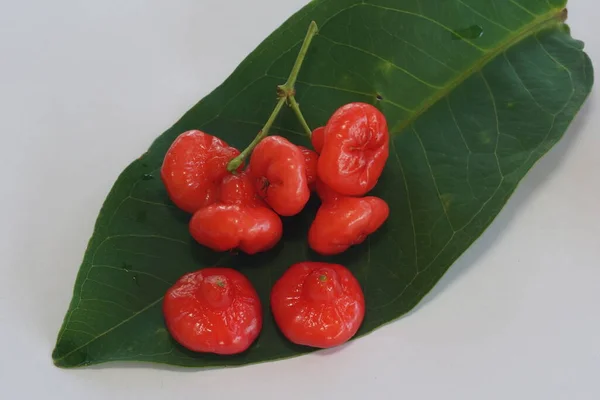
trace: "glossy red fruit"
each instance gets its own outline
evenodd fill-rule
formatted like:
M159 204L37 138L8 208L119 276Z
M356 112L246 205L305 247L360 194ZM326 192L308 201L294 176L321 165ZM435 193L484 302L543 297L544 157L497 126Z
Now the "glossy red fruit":
M328 348L342 344L355 335L364 318L365 308L365 302L363 293L359 283L349 270L342 265L319 262L302 262L291 266L275 284L271 293L271 307L276 322L280 330L291 342L302 345L320 348Z
M362 243L366 237L379 229L389 216L389 208L386 202L379 198L371 196L360 198L341 196L331 192L324 191L321 185L320 195L323 201L309 230L308 237L308 245L316 252L323 255L334 255L346 251L349 247Z
M326 126L324 134L324 142L318 162L318 175L321 180L336 191L344 195L355 196L362 196L372 189L376 184L383 170L389 155L389 137L387 124L384 115L373 106L363 103L350 103L338 109L332 116Z
M182 276L167 292L163 301L163 312L167 328L176 341L191 351L213 353L225 355L240 353L246 350L257 338L262 327L262 310L259 298L250 281L238 271L228 268L207 268Z
M334 200L340 197L344 197L342 195L336 192L328 186L321 180L318 177L315 183L315 189L319 197L323 203Z
M170 198L176 206L187 212L192 213L203 207L213 203L217 200L219 186L223 178L229 174L226 168L228 162L241 152L230 146L221 139L197 130L193 130L180 134L172 144L166 154L161 169L161 177Z
M311 136L311 142L315 151L320 154L322 150L324 143L324 139L325 127L319 127L315 129L314 129Z
M220 185L219 202L200 209L193 216L189 224L190 233L197 242L216 251L226 251L238 248L245 253L250 254L266 251L274 247L281 240L283 226L280 217L273 211L267 207L257 194L250 176L243 172L239 174L227 176Z
M282 237L282 223L280 217L267 207L251 207L246 205L228 204L217 203L198 210L193 216L189 224L190 233L197 242L216 251L226 251L238 248L248 254L254 254L272 249Z
M220 186L219 195L219 201L226 204L243 204L255 207L262 206L266 206L266 204L258 194L254 186L252 178L247 171L244 171L235 175L231 174L224 178Z
M317 176L317 172L318 154L314 151L302 146L298 146L302 153L304 157L306 170L307 183L311 191L314 190L316 182Z
M310 196L310 190L307 183L306 170L304 157L299 148L281 136L269 136L261 141L255 148L250 159L249 170L254 180L255 187L258 193L272 209L282 216L291 216L300 212L306 204Z

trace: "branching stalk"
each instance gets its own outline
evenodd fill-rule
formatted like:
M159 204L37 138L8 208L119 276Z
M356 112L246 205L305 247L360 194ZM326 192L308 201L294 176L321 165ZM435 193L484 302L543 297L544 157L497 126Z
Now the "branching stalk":
M313 20L310 25L305 38L294 65L287 80L284 84L277 87L278 101L268 120L255 138L246 149L245 149L236 157L229 162L227 168L231 172L235 172L254 149L269 133L272 126L283 106L287 101L310 138L311 130L303 116L295 97L295 84L303 62L311 42L318 31L317 25Z

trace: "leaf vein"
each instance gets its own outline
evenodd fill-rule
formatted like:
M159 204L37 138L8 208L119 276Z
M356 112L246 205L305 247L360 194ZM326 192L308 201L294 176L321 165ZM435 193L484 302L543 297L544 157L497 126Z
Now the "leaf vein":
M133 269L129 269L125 270L121 267L111 265L99 264L95 264L90 267L93 268L106 268L116 270L125 273L131 272L140 274L148 276L167 284L169 286L173 284L173 282L170 282L163 279L153 274L144 271Z
M298 81L297 82L307 86L312 87L322 88L334 90L356 94L371 98L376 96L376 93L368 93L354 90L335 86L320 84L315 84L306 82ZM389 104L395 107L411 113L416 111L384 98L380 102Z
M368 6L385 10L414 16L418 18L421 18L430 22L449 32L450 33L454 33L454 30L445 25L440 22L425 15L412 12L406 10L398 9L393 8L379 5L365 3L366 6ZM466 43L482 52L486 52L485 49L478 46L471 41L465 38L464 41Z
M336 45L350 48L390 64L394 68L402 72L416 81L424 85L434 89L441 89L442 86L435 85L422 79L403 68L379 55L367 50L357 46L354 46L350 44L337 41L321 34L320 37L325 39Z
M471 192L473 198L477 199L475 192L472 185L470 173L470 160L473 152L471 150L467 142L463 132L459 125L452 107L450 97L446 97L447 103L448 108L453 121L468 152L467 157L467 164L466 168L467 182Z
M510 0L508 1L524 11L530 15L535 18L539 17L539 15L534 13L524 6L518 2L514 0Z
M486 87L489 94L491 100L495 118L496 132L496 138L494 151L493 153L496 160L498 171L501 177L504 178L503 176L499 158L497 152L499 143L500 131L500 127L499 116L497 107L495 97L492 90L490 85L483 71L479 71L480 75Z
M477 15L491 23L508 32L511 32L511 30L505 26L489 18L483 14L478 11L474 8L461 0L456 0L459 1L457 2L461 4L466 8L467 8L472 12Z
M130 313L132 313L136 312L136 310L123 306L123 305L113 301L104 299L96 298L82 298L81 301L82 303L89 302L96 302L108 304L112 306L116 306Z
M426 163L428 167L437 196L443 211L449 224L452 229L453 233L456 231L451 220L446 206L442 198L436 178L431 164L428 155L427 151L419 134L414 125L413 124L412 129L419 143L424 155Z
M414 254L415 262L415 267L418 271L418 248L416 240L416 231L413 212L411 202L409 189L407 180L403 168L401 161L396 148L394 140L391 140L391 143L395 157L397 161L400 171L402 175L405 189L407 202L410 218L413 235Z
M526 86L513 64L510 60L506 53L504 53L503 56L506 60L509 66L514 73L515 76L524 89L528 94L536 106L542 111L552 116L553 114L539 103L527 86Z

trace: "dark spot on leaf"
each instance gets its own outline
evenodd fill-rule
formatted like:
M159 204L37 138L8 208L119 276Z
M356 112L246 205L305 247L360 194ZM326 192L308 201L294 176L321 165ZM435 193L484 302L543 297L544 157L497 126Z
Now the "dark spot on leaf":
M154 176L150 174L145 174L142 176L142 180L146 181L154 179Z
M381 94L377 94L376 97L377 101L382 101L383 99L383 98Z

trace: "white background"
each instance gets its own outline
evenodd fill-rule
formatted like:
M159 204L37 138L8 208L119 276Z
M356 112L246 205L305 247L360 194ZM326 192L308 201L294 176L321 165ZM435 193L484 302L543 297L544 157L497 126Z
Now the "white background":
M305 0L214 1L210 0L70 0L0 0L0 149L2 165L0 207L0 399L208 399L225 398L268 399L384 398L413 399L600 399L600 111L596 89L562 141L529 174L491 228L450 270L414 313L338 350L272 363L221 370L194 371L136 365L112 365L67 371L52 366L51 351L71 296L73 283L101 204L120 171L195 102L214 89L257 44L303 4ZM585 41L588 54L600 65L600 4L595 0L571 0L569 20L574 36Z

